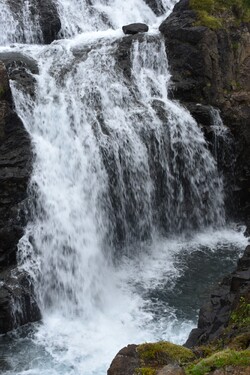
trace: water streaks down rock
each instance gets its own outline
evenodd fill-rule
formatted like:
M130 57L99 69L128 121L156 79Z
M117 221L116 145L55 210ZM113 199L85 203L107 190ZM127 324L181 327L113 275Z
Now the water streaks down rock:
M16 114L9 85L9 80L5 66L1 61L0 66L0 175L0 273L0 305L0 334L12 329L20 324L24 324L30 321L31 316L36 309L31 292L31 287L27 287L21 286L24 280L24 275L15 269L17 261L17 249L18 243L24 232L24 227L27 222L27 188L32 169L32 152L30 138L24 128L20 119ZM22 315L19 310L19 315L15 317L15 305L18 298L20 310L24 309ZM38 317L37 312L33 315Z

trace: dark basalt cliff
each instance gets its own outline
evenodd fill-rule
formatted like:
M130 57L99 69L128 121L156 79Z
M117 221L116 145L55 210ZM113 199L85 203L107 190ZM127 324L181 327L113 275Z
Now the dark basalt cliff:
M201 126L207 127L207 106L211 105L219 109L225 125L229 127L235 140L235 177L231 182L231 189L234 194L235 201L238 206L237 213L240 213L242 219L249 220L250 212L250 186L249 182L250 174L250 128L249 124L250 110L250 23L242 23L237 26L233 24L223 28L213 30L204 26L195 26L197 15L190 7L188 0L181 0L175 7L172 14L161 24L160 30L164 36L172 77L172 96L181 101L191 112ZM234 155L230 155L233 160Z
M9 331L17 326L33 320L40 315L32 294L32 288L27 275L16 268L17 262L17 246L20 239L24 233L24 228L27 222L27 189L32 169L32 150L30 138L15 110L11 94L7 72L4 64L0 61L0 334ZM22 306L23 314L17 307Z

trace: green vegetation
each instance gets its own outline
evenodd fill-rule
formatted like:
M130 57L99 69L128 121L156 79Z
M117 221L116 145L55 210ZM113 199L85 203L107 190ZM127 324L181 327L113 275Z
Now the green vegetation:
M186 368L186 374L191 375L204 375L208 373L217 369L224 368L228 366L250 366L250 350L238 351L227 349L222 351L221 351L212 355L211 356L201 360L198 363L190 365Z
M144 367L136 369L136 372L135 370L136 375L155 375L156 373L156 369L148 367Z
M229 346L231 349L240 350L246 349L249 347L250 343L250 332L245 332L241 334L240 334L233 338L229 344Z
M245 327L250 326L250 303L243 297L241 297L239 305L232 313L231 315L230 324L234 324L241 327Z
M230 348L223 349L223 342L218 340L213 343L195 348L203 357L198 359L191 350L168 342L146 343L138 346L137 349L142 367L136 369L135 374L138 375L156 375L157 370L170 363L176 363L184 368L186 375L205 375L217 369L223 369L228 366L237 367L243 367L250 366L250 351L247 349L249 344L249 333L244 333L234 338L230 343ZM242 306L245 301L241 300L240 307L245 314L246 310Z
M196 11L198 18L197 22L194 24L197 26L205 26L214 29L222 28L228 24L239 24L242 22L250 22L250 0L190 0L190 5L193 10Z
M192 351L184 347L167 342L159 342L157 343L149 343L143 344L138 346L137 350L141 359L142 363L155 367L160 365L164 365L170 362L175 362L181 365L186 364L195 359L195 357Z

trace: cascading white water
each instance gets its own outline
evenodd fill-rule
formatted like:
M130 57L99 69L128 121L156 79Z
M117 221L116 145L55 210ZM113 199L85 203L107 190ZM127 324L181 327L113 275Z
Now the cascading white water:
M188 112L177 103L168 99L168 82L170 78L164 44L158 32L153 31L147 36L136 38L132 43L128 59L131 69L129 74L123 72L116 54L122 40L121 25L135 21L155 25L158 19L144 1L99 0L77 1L58 0L54 2L60 15L62 27L60 36L76 38L69 40L60 40L49 46L15 46L16 51L21 51L38 61L39 72L35 97L31 97L13 82L12 89L17 110L32 138L35 156L31 187L35 200L32 219L19 246L19 264L31 273L34 282L36 293L43 316L43 325L36 329L35 344L46 349L46 355L42 352L30 367L17 368L13 373L45 374L103 374L108 364L119 348L131 342L139 342L163 338L182 343L193 323L186 318L178 321L175 308L164 299L164 308L156 297L150 299L149 295L159 289L172 290L182 271L175 264L175 257L185 249L208 247L212 254L219 241L226 242L226 236L241 249L245 243L241 234L233 232L214 232L211 227L222 228L224 224L223 189L215 161L208 149L202 133ZM188 241L181 235L199 230L207 232ZM175 2L164 0L163 6L169 10ZM6 36L3 45L11 41Z
M0 27L0 43L1 45L5 45L11 42L17 41L15 39L15 38L17 27L17 22L14 18L9 8L7 3L5 1L1 1L0 4L0 16L1 20Z
M124 2L117 0L79 0L81 1L74 0L70 1L58 0L56 2L62 25L61 34L65 37L70 37L83 32L98 31L121 28L125 24L131 23L135 21L140 22L155 23L157 19L153 12L149 7L145 6L145 2L142 0L137 0L136 5L133 0L128 0Z
M0 17L1 21L0 28L0 45L7 45L11 43L39 43L43 42L43 38L40 25L39 18L38 14L32 16L31 7L31 0L25 0L19 4L15 5L15 13L11 8L7 0L0 0Z

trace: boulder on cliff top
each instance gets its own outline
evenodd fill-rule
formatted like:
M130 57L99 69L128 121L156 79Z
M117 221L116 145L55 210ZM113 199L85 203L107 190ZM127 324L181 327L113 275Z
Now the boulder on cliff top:
M124 34L129 35L134 35L138 33L144 32L148 32L149 28L146 24L140 23L134 23L132 24L126 25L122 27Z

